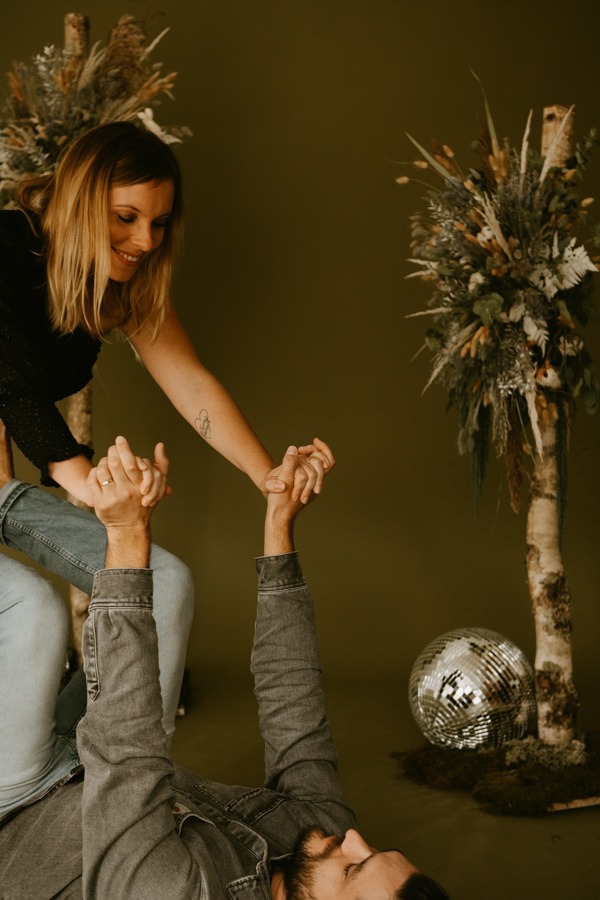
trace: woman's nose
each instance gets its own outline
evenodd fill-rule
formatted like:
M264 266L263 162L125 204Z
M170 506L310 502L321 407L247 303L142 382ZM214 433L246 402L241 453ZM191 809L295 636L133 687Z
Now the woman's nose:
M153 249L154 245L152 230L151 226L139 223L132 237L133 242L139 250L147 252Z

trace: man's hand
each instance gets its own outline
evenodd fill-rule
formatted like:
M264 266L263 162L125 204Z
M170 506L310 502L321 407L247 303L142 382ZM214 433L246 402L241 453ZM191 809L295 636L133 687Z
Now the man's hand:
M118 437L114 445L109 448L107 454L88 475L88 486L91 499L97 515L106 528L108 541L106 567L147 567L150 542L149 523L153 508L168 492L167 479L169 463L162 444L158 444L155 449L155 464L135 456L125 438Z
M307 504L315 495L321 492L325 477L335 464L334 458L328 445L316 437L312 444L298 447L298 464L295 471L292 497L296 500L300 499L303 504ZM268 474L265 481L267 498L273 493L286 493L287 485L281 474L281 467L277 466Z
M111 474L109 461L112 450L114 459L119 458L120 464L130 483L138 488L138 492L143 496L142 505L146 507L153 507L163 495L171 495L171 489L166 483L169 467L163 443L157 443L154 452L154 464L147 458L143 458L134 455L125 437L116 437L115 445L109 449L107 457L104 457L90 474L88 485L94 485L93 473L96 472L96 480L102 484L111 480Z
M286 553L294 550L293 535L293 524L297 515L316 495L316 487L333 468L336 462L328 445L316 438L314 443L306 447L297 448L293 446L289 447L280 466L275 470L277 478L285 483L286 488L284 492L269 493L267 497L267 509L265 521L265 536L264 555L268 556ZM317 458L313 465L315 453Z

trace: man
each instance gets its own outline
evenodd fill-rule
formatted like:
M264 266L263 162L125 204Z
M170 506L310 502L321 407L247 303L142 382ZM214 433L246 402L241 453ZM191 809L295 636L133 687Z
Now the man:
M336 778L336 755L324 710L313 608L293 542L293 522L305 504L292 498L294 478L302 477L308 490L315 486L316 470L300 463L297 448L289 447L278 473L288 490L267 496L264 555L257 560L259 583L255 636L251 662L265 748L266 786L259 789L217 784L172 764L163 727L155 621L152 615L152 574L148 567L150 506L143 506L138 486L130 479L125 461L128 448L114 446L89 477L96 511L107 532L106 568L96 574L84 640L88 709L77 730L77 748L85 770L84 780L72 779L13 817L0 832L0 897L4 900L83 897L98 900L184 900L216 898L295 900L299 898L444 898L445 892L419 873L399 850L375 851L354 829L355 819ZM166 472L153 466L150 494L156 504L166 492ZM335 462L326 444L318 448L328 472Z

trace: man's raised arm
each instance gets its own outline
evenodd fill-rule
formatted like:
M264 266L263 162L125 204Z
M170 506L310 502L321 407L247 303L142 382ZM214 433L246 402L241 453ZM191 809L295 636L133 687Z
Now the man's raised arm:
M152 572L147 568L150 543L149 521L153 506L165 495L168 463L160 444L154 465L142 460L142 478L138 470L140 462L121 438L90 475L90 488L96 512L107 531L106 568L97 573L83 638L84 662L88 693L87 714L78 726L78 745L85 772L82 807L83 845L83 897L87 898L141 898L169 896L173 900L192 900L201 896L201 874L178 836L171 809L173 794L171 783L173 768L169 755L167 738L163 729L156 628L152 612Z
M305 466L305 461L292 446L286 453L278 474L287 486L286 492L269 495L265 523L265 555L256 561L259 578L257 615L252 660L252 669L259 708L259 721L265 745L265 764L266 786L320 804L335 804L338 818L352 826L354 819L336 778L337 755L325 713L313 604L294 547L293 525L296 517L306 505L293 498L292 489L298 466ZM335 462L328 445L316 440L317 465L322 464L329 473ZM311 473L305 469L305 478L312 479Z

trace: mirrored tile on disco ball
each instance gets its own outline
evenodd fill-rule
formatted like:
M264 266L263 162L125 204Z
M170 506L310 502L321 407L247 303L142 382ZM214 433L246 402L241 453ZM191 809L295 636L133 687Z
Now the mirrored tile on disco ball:
M533 671L522 651L505 637L491 630L480 628L464 628L450 631L438 637L425 648L415 662L409 680L409 701L413 717L426 738L435 745L455 749L472 749L497 746L509 740L521 739L533 729L536 713Z

